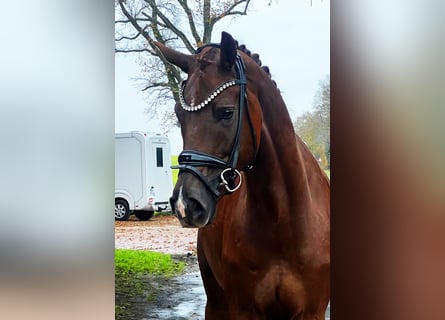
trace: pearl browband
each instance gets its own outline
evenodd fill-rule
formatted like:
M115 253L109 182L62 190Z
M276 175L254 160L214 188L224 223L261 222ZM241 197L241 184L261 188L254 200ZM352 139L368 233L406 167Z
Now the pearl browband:
M214 90L212 94L210 94L208 98L199 104L195 106L193 103L191 105L187 105L183 93L183 89L185 86L185 79L181 84L179 90L179 97L180 103L182 107L184 110L194 112L192 111L197 111L204 107L214 99L223 91L228 88L237 84L239 84L236 80L232 80L225 83L221 85Z

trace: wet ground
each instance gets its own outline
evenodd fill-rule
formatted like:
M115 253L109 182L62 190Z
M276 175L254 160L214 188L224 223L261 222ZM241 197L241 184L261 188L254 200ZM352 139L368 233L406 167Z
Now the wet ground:
M142 319L188 320L200 320L204 319L204 312L206 299L199 271L196 271L171 279L168 285L164 285L164 288L160 291L156 300L151 304L147 305L146 314ZM325 319L330 320L330 308L328 307Z
M132 318L124 317L120 319L143 320L153 319L172 320L203 320L206 298L199 271L196 254L196 231L192 229L182 229L176 219L169 217L156 217L152 220L143 222L134 220L116 223L116 248L147 249L172 254L173 259L185 262L186 266L183 275L167 279L157 276L145 276L142 280L143 294L130 297L128 302L126 311ZM127 298L120 295L117 302L122 303ZM326 319L330 319L330 307L327 308Z
M206 299L196 256L190 255L173 255L172 258L186 263L185 271L183 275L178 276L163 282L160 286L155 299L146 306L146 316L140 319L190 320L199 320L204 319L204 311Z
M147 306L147 315L141 319L154 319L177 320L199 320L204 319L204 311L206 298L199 272L194 272L172 279L169 284L169 288L165 288L158 295L156 302L152 305Z

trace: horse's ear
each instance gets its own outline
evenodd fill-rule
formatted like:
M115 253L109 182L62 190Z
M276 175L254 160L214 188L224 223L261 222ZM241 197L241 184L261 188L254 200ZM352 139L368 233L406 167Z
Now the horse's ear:
M188 73L189 71L189 67L193 58L192 59L192 55L185 54L167 47L163 44L159 42L155 41L153 43L159 50L165 58L166 60L175 65L179 67L183 72Z
M237 52L237 46L235 41L230 34L226 32L222 32L222 34L220 46L220 59L221 67L226 70L230 70L234 65L236 60Z

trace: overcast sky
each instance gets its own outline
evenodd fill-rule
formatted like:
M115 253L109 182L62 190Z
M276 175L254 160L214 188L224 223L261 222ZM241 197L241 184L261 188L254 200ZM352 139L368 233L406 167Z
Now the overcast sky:
M277 82L290 113L292 120L304 112L312 110L313 99L319 85L319 81L324 79L330 72L330 0L313 0L312 6L309 0L272 0L270 7L267 0L255 0L247 16L240 17L235 20L223 20L214 28L212 42L219 42L222 31L227 31L241 43L245 44L251 51L259 54L263 64L270 67L273 79ZM160 120L150 120L144 112L146 103L140 90L140 84L130 79L139 76L139 66L134 62L135 55L116 54L115 80L115 132L137 131L158 132L163 132ZM172 154L179 154L182 149L182 142L178 128L167 133L172 143Z

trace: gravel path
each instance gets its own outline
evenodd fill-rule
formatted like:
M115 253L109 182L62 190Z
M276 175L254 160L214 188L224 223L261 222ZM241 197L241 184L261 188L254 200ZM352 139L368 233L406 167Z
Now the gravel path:
M182 228L177 219L173 216L158 216L154 217L148 221L139 221L136 217L132 216L129 220L123 222L115 221L115 248L124 249L150 250L164 253L177 255L190 254L196 255L197 229L193 228Z

